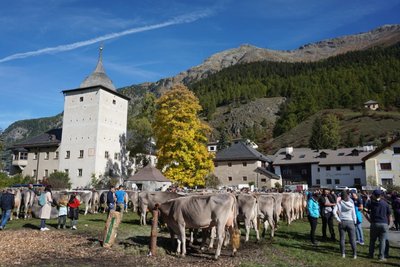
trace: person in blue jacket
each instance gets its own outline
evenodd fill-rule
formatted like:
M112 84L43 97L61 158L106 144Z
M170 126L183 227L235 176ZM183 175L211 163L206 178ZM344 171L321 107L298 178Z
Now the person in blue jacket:
M310 233L310 237L312 245L318 245L318 244L315 239L315 233L317 226L318 223L318 219L320 215L320 209L318 201L319 196L317 193L313 193L311 197L308 201L307 204L308 218L310 225L311 228Z
M12 194L12 190L10 189L9 189L5 192L7 193L2 194L0 200L0 206L2 210L2 217L0 226L0 230L3 230L5 227L11 215L14 204L15 199L14 198L14 194Z

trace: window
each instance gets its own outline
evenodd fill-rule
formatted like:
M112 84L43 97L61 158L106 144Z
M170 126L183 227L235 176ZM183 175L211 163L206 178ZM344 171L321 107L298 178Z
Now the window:
M214 162L214 167L218 167L218 163L216 162Z
M357 185L361 185L361 179L359 178L354 178L354 184Z
M320 185L318 184L320 184L320 179L316 179L316 184Z
M68 159L70 158L70 151L66 151L66 155L65 158Z
M300 158L305 158L305 155L303 154L298 157Z
M215 147L213 146L212 145L209 149L211 150L209 151L215 151Z
M326 183L328 184L332 184L332 179L326 179Z
M244 162L242 163L245 168L247 166L247 162Z
M59 152L57 150L55 153L54 159L58 159L59 155Z
M109 152L107 151L105 151L105 158L108 159L109 157Z
M243 178L243 181L247 181L247 176L243 176L242 180Z
M228 181L232 181L232 177L228 177Z
M45 152L45 154L44 159L47 160L49 159L49 152Z
M302 169L301 172L302 175L306 175L307 173L307 169Z
M396 154L400 154L400 147L393 147L393 153Z
M261 164L263 168L266 168L266 162L262 162L262 164Z
M380 163L380 166L381 170L391 170L392 168L391 167L391 163Z
M33 178L34 177L37 177L37 171L35 168L32 173Z
M69 169L65 169L64 171L68 176L69 172Z
M83 102L84 98L85 97L80 97L80 102Z
M330 166L326 166L326 170L329 171L331 170L331 167Z
M78 177L82 177L82 171L83 173L82 169L78 169Z
M79 153L79 158L83 158L84 156L84 150L80 150Z
M23 151L20 155L20 159L23 160L27 160L28 156L28 153L24 152Z
M340 179L335 179L335 184L337 184L335 185L340 184Z
M320 172L320 168L318 168L318 172Z
M341 170L341 166L336 166L336 170L339 171Z
M33 159L36 160L37 160L38 156L38 153L36 152L34 152Z
M382 183L383 186L388 185L393 185L393 179L381 179Z
M232 163L230 162L228 162L228 167L232 167Z
M114 153L114 160L118 160L119 158L119 153Z
M365 164L363 164L362 167L363 170L365 170Z
M115 99L111 102L115 105L116 104L116 100Z
M261 178L261 182L266 182L266 178Z
M44 172L44 177L48 177L49 173L47 169L45 169Z
M354 170L354 166L352 165L349 166L350 170Z
M55 169L54 168L53 173L56 173L57 171L57 169Z

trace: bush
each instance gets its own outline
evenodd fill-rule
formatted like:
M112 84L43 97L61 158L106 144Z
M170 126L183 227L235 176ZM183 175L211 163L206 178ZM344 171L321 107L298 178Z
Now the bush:
M53 189L71 189L71 185L70 179L67 173L63 172L53 172L48 178L44 179L43 183L46 184L51 185Z
M31 177L27 176L24 177L20 174L19 174L12 176L8 176L8 175L4 173L0 173L0 188L2 188L11 187L12 185L19 184L23 184L32 183L33 181L33 179Z

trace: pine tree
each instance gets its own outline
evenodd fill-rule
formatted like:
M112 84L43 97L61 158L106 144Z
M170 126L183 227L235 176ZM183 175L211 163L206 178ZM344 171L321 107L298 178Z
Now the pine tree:
M327 114L321 118L317 117L314 122L312 129L312 134L310 138L309 143L310 148L315 149L334 149L338 148L340 141L339 126L339 122L337 117L333 114Z
M213 167L212 154L209 153L206 146L207 142L206 134L211 130L206 124L202 123L198 117L201 107L196 96L183 85L177 85L167 92L156 101L157 108L155 114L155 119L153 125L158 151L157 153L158 159L157 167L163 170L165 176L180 185L189 186L204 185L206 176L213 171Z

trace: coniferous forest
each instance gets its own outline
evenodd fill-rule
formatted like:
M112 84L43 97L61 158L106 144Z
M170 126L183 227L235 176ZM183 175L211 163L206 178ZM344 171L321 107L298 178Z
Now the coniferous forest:
M288 101L280 108L280 117L275 125L274 136L277 136L289 130L313 114L322 109L347 108L358 110L363 107L363 103L369 100L374 100L378 101L382 109L391 110L400 110L400 43L393 46L384 48L374 48L367 50L348 53L317 62L301 63L267 62L260 62L236 65L222 70L190 86L199 98L205 116L210 118L215 111L216 107L234 103L244 103L258 98L279 96L286 97Z

